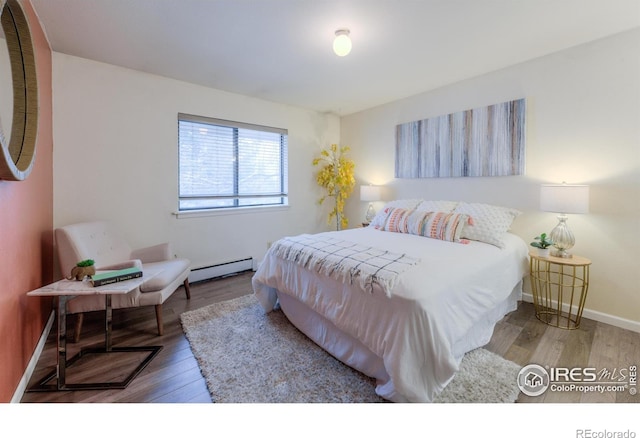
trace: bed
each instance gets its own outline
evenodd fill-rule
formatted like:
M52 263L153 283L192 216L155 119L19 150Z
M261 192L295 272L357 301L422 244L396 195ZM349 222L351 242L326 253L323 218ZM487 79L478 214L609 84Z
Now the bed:
M282 238L270 248L252 278L254 293L267 313L279 307L294 325L320 346L344 363L376 379L376 393L387 400L395 402L431 402L453 378L465 353L489 343L496 323L508 313L516 309L522 292L522 281L527 272L527 246L522 239L508 231L519 211L505 207L444 201L405 200L387 204L368 227ZM435 216L447 213L447 227ZM416 217L421 218L422 231L417 230Z

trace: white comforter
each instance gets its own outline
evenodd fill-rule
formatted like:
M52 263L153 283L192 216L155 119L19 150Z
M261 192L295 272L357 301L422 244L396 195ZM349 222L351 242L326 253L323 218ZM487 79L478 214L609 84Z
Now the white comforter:
M254 292L266 311L272 311L277 302L277 293L290 295L330 321L339 329L356 339L382 360L388 379L378 380L377 393L387 399L398 402L430 402L453 378L465 353L488 343L496 322L507 312L514 309L512 303L505 307L514 290L521 292L521 281L527 270L527 246L518 236L507 234L505 249L478 242L466 244L446 242L419 236L380 231L369 227L321 234L418 258L419 262L400 276L389 297L379 288L374 288L372 293L332 278L320 276L292 262L281 259L270 250L253 277Z

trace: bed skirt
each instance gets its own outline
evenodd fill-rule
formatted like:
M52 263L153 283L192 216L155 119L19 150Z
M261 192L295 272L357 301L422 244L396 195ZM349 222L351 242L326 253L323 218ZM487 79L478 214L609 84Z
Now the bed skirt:
M397 393L384 365L383 359L375 354L357 339L343 332L330 321L291 295L276 291L279 305L289 321L308 337L337 359L349 366L376 380L376 393L383 398L390 401L403 403L407 401L401 394ZM507 314L517 309L518 304L522 296L522 280L516 286L505 300L480 319L478 323L469 330L466 337L452 347L459 365L465 353L485 345L490 341L496 324Z

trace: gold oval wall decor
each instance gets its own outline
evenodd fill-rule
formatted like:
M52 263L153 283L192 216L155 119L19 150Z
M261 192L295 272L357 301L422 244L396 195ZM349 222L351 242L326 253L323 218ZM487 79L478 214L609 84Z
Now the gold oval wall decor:
M34 50L28 22L21 5L17 0L0 0L1 10L1 22L9 53L9 57L13 87L13 113L9 138L7 139L0 125L0 139L2 151L2 159L0 159L0 179L19 181L26 179L31 172L35 159L38 122L38 97L36 68Z

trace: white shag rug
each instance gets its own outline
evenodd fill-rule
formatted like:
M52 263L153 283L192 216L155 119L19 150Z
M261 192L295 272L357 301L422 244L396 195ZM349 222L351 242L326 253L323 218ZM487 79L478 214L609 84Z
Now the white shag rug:
M375 380L345 365L323 350L292 325L280 310L266 314L252 294L184 313L180 317L183 329L206 382L213 402L220 403L373 403L386 401L375 393ZM440 403L502 403L513 402L518 398L517 376L520 366L484 349L477 349L466 354L454 379L433 402Z

